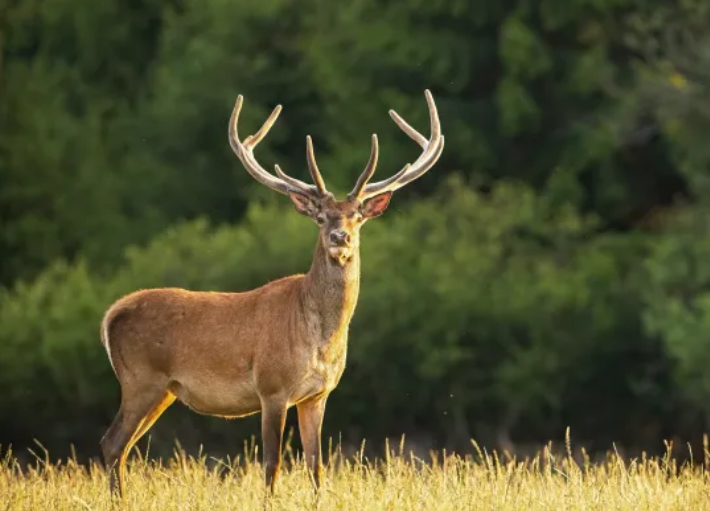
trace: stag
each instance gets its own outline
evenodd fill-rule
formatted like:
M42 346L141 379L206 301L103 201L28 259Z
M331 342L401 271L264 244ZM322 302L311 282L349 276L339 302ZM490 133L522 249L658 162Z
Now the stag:
M175 288L159 288L138 291L120 298L108 308L101 325L101 339L121 388L121 404L116 416L100 443L109 473L111 491L124 495L126 460L132 447L176 399L198 413L229 418L243 417L260 412L265 482L273 493L280 469L282 437L287 410L295 404L305 459L317 489L322 478L321 430L327 398L336 387L345 368L349 325L357 303L360 279L360 229L367 220L380 216L388 206L393 192L425 174L440 157L444 146L436 106L429 91L425 92L432 132L428 140L391 109L390 114L397 125L423 149L419 158L388 179L370 183L378 160L378 136L372 135L370 159L351 192L341 201L328 192L317 165L310 136L306 145L307 163L313 185L286 175L277 164L273 175L257 163L253 150L266 136L282 109L278 105L257 133L240 140L237 127L243 99L240 94L233 109L228 131L231 148L252 177L262 184L289 197L298 212L312 219L320 228L309 272L289 276L244 293L198 292Z

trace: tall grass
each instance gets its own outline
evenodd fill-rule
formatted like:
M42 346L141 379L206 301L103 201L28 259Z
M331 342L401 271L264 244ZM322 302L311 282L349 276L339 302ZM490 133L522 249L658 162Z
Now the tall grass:
M201 455L190 457L178 448L173 458L164 463L133 456L129 471L127 494L122 506L110 500L106 474L99 464L84 466L72 460L54 463L40 457L35 464L23 468L10 453L0 465L0 510L106 510L120 508L134 510L241 510L264 509L413 510L545 510L710 510L709 455L706 447L700 462L678 463L668 452L665 456L626 460L614 452L600 462L592 463L583 451L573 454L569 441L558 457L549 445L532 458L518 459L505 453L478 451L478 455L465 457L441 453L425 461L408 454L402 449L388 449L384 459L371 461L360 454L345 456L339 451L332 452L323 488L316 497L306 469L287 446L284 469L275 496L268 496L263 483L261 467L252 452L234 460L220 461Z

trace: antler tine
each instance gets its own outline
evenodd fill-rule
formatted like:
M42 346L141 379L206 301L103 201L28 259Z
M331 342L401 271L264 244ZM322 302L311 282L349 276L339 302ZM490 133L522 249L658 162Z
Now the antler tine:
M425 160L420 168L414 172L410 172L412 164L408 163L396 174L387 179L377 183L382 188L374 189L371 193L363 194L363 198L371 197L387 190L392 185L396 183L399 188L413 181L425 173L438 159L443 151L444 145L444 137L442 136L437 150L434 152Z
M255 134L250 136L244 141L244 145L252 149L256 147L263 139L268 133L274 124L280 114L282 110L282 105L277 105L259 130Z
M378 138L376 134L373 134L371 138L371 151L369 160L366 166L355 185L352 191L348 194L348 198L355 198L359 197L363 189L369 180L373 176L377 166L379 150L378 142Z
M389 114L396 124L411 138L421 147L426 147L428 140L407 123L397 112L392 109L389 110Z
M439 140L439 143L434 151L430 153L427 159L422 161L420 166L413 171L403 173L401 177L397 181L397 188L399 188L406 185L420 177L430 169L434 165L441 155L444 149L445 137L441 136Z
M243 142L238 137L238 122L243 103L243 95L238 95L230 120L228 133L230 145L232 149L252 177L269 188L280 193L287 194L294 192L317 194L317 188L291 177L282 178L286 175L282 171L280 177L275 177L263 168L257 161L252 150L262 141L276 121L282 109L281 105L277 105L259 130L254 135L248 136Z
M296 178L289 176L283 172L278 164L275 164L275 171L277 176L288 184L302 191L305 189L309 193L316 194L320 193L316 187L308 184Z
M312 140L309 134L306 139L307 141L307 161L310 174L320 194L324 195L328 193L323 179L318 168L315 158Z
M425 95L429 111L431 135L428 140L411 126L393 110L390 110L390 115L396 124L411 138L424 149L422 153L414 163L406 165L401 171L388 179L375 183L366 184L360 193L360 198L364 199L388 191L394 191L413 181L428 171L438 160L443 150L444 144L444 138L441 133L441 128L437 109L432 95L429 90L425 90Z
M366 187L360 193L359 198L362 199L381 193L386 190L390 186L398 181L410 171L412 165L408 162L402 169L391 177L377 183L374 183ZM380 188L375 189L373 185L377 184ZM368 190L374 190L371 194Z

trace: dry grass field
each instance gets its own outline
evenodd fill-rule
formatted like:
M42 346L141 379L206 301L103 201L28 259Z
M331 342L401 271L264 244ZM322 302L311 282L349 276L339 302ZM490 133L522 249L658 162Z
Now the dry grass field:
M425 461L401 454L400 448L392 449L390 455L379 461L370 461L359 455L347 457L335 453L328 467L325 485L318 496L314 494L305 468L286 450L286 465L275 496L267 497L259 464L253 461L236 460L224 462L200 456L193 458L176 451L175 457L166 463L148 462L135 454L131 458L127 497L121 505L109 498L106 474L99 465L85 467L71 461L53 464L40 460L33 466L22 469L12 456L8 455L0 466L0 510L100 510L119 509L142 510L254 510L258 509L385 510L564 510L710 510L709 456L707 448L697 461L680 464L668 456L627 461L612 453L600 463L590 463L583 450L573 453L568 444L559 457L548 447L534 457L523 460L479 451L478 455L466 458L441 454Z

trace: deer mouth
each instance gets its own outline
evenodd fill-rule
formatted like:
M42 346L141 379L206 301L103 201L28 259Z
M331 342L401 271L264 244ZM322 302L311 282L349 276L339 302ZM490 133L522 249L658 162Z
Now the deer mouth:
M351 258L352 251L351 247L347 246L337 246L333 245L328 248L329 256L342 266Z

